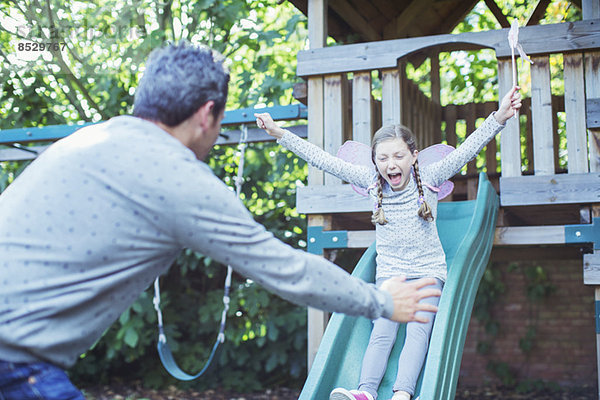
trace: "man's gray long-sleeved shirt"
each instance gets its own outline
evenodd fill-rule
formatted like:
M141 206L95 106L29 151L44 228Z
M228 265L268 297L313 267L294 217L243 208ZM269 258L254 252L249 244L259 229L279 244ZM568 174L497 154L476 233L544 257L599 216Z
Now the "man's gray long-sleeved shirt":
M320 257L296 250L278 240L255 221L230 189L216 177L205 163L197 160L191 150L153 123L129 116L121 116L104 123L82 129L53 145L28 167L0 196L0 360L19 362L47 361L63 367L70 367L101 335L156 277L168 269L182 248L189 248L231 266L238 272L285 298L303 305L368 317L391 316L393 309L391 296L357 279L350 278L346 272Z

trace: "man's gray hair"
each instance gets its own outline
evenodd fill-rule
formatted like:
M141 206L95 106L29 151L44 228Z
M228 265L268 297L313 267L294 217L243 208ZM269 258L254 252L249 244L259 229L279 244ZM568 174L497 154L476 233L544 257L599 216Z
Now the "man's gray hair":
M217 117L225 107L228 91L229 73L223 64L223 57L218 53L208 48L197 47L184 42L180 44L171 44L159 49L154 50L150 55L143 75L135 92L134 105L134 116L161 123L171 127L176 126L190 117L203 105L209 101L214 101L213 115Z

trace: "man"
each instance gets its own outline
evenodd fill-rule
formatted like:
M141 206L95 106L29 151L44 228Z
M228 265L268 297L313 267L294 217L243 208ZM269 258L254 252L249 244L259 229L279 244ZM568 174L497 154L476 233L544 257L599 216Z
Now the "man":
M104 123L82 129L53 145L26 169L0 196L0 399L84 399L61 370L73 365L81 353L85 352L156 277L166 271L183 248L190 248L225 264L288 300L304 305L376 319L381 316L400 321L420 320L416 311L436 311L434 307L417 303L424 297L440 295L439 291L421 288L432 283L429 279L409 284L399 279L380 290L355 278L322 258L293 249L279 241L257 223L234 195L203 162L217 139L226 101L229 76L220 59L211 51L184 44L165 47L152 54L135 95L134 116L118 116Z

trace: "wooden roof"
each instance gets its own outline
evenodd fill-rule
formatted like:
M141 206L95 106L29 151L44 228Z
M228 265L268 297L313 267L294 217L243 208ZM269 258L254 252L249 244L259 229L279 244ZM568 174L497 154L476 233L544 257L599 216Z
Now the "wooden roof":
M478 0L328 0L328 33L339 42L346 43L351 43L424 36L435 34L449 33L471 10L477 4ZM289 0L293 5L307 15L307 0Z
M477 4L479 0L328 0L328 34L339 42L344 44L433 35L450 33L466 16ZM486 5L494 15L502 27L510 27L508 20L494 0L484 0ZM544 15L546 8L552 0L540 0L534 12L530 17L527 25L537 24ZM306 15L308 0L288 0ZM581 0L571 0L576 7L581 8Z

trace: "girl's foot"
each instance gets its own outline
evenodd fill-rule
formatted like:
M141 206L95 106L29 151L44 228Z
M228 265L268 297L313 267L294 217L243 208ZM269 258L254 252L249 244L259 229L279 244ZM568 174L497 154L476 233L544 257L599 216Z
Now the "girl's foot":
M403 391L396 391L393 396L391 400L409 400L411 399L411 395L407 392Z
M335 388L331 393L328 400L374 400L374 397L369 393L365 391L353 390L349 391L343 388Z

